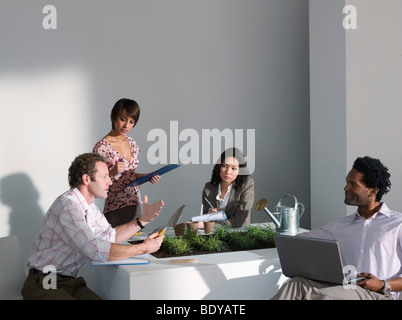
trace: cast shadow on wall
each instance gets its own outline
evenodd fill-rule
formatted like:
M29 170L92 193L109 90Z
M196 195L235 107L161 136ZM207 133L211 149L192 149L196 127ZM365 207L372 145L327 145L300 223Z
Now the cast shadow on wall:
M32 181L29 176L23 173L15 173L0 179L0 199L2 203L10 208L9 217L10 235L16 235L19 240L24 266L31 252L33 241L43 219L44 213L38 204L39 198L39 192L34 186Z

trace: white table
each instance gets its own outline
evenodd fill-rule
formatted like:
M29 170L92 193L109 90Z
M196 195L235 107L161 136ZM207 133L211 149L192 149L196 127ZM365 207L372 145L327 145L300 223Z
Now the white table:
M185 257L160 259L152 258L149 265L90 266L89 262L81 269L80 274L85 278L89 287L104 299L113 299L136 300L146 299L151 300L155 299L168 300L234 299L251 300L268 299L274 295L278 289L287 279L282 274L276 249L259 249L261 250L244 251L191 256L185 258L197 259L197 263L172 264L170 260L181 259Z
M250 300L270 299L287 279L282 273L276 248L255 250L210 254L172 258L157 259L151 256L150 264L146 265L92 266L88 263L80 270L80 274L85 278L89 287L104 299L146 300L197 300L220 299L229 300L233 299ZM197 259L198 263L190 263L172 264L171 260L186 258ZM308 231L302 228L300 232Z

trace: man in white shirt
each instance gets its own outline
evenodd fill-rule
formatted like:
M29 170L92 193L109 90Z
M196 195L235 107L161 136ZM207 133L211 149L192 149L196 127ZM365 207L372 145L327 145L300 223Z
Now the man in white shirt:
M143 243L135 245L124 245L119 243L129 238L158 216L163 206L163 200L149 205L147 196L144 197L143 210L142 216L131 222L113 229L94 203L95 198L106 198L109 186L112 184L105 159L97 153L86 153L75 158L69 169L69 182L71 189L58 197L47 212L35 239L31 255L28 260L29 273L21 292L24 299L100 299L97 295L88 288L82 277L76 278L79 269L87 259L98 261L115 260L127 258L136 255L155 252L159 249L164 237L155 233L149 236ZM44 285L44 280L48 275L47 270L57 270L56 289Z
M344 266L350 265L359 272L358 276L367 277L353 286L342 286L315 281L299 277L292 278L288 283L281 287L279 291L272 299L278 300L299 299L342 299L347 300L362 299L366 300L395 299L399 298L399 291L402 291L402 214L389 209L386 204L381 202L382 196L390 190L390 175L387 168L377 159L366 157L355 159L352 170L346 176L345 197L345 204L359 207L353 215L338 219L318 229L305 233L296 236L335 240L339 242Z

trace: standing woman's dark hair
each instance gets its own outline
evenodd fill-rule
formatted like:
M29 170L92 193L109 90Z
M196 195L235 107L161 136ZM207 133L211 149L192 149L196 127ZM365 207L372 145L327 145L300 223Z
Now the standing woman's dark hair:
M111 116L110 116L112 124L112 129L116 129L114 127L114 123L122 111L125 110L127 115L135 120L135 122L134 127L138 122L140 114L140 108L137 102L131 99L123 98L116 102L111 112Z
M249 175L249 172L247 168L247 162L244 156L241 151L237 148L229 148L223 152L220 157L218 161L214 166L212 173L211 180L211 185L218 185L221 181L220 170L221 166L225 163L225 159L229 157L235 158L239 163L239 168L241 168L240 172L236 179L233 183L233 188L237 189L241 188L244 183Z

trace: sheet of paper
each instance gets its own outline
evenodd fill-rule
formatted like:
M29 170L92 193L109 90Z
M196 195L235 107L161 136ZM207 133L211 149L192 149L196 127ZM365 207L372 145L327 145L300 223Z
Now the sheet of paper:
M207 214L191 217L193 222L206 221L219 221L228 220L224 211L217 211L219 212L215 212Z

